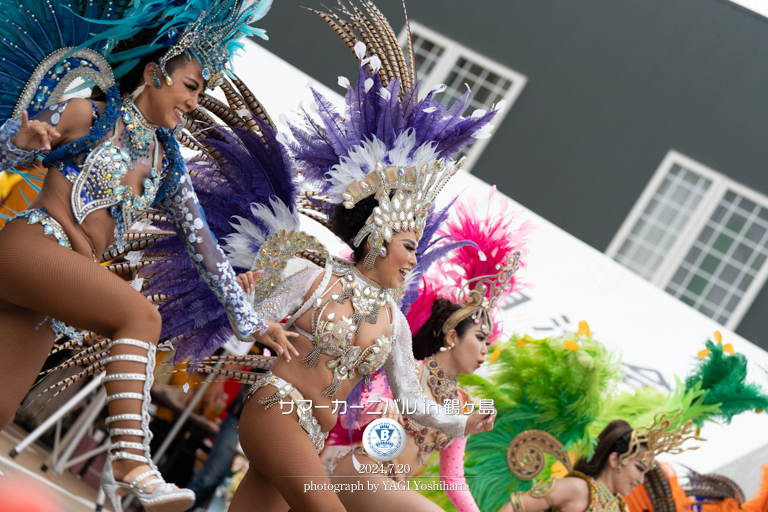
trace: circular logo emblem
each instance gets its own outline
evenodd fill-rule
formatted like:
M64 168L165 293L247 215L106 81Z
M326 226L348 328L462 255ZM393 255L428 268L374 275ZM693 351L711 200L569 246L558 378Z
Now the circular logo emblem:
M393 460L402 454L406 446L405 429L398 422L385 418L379 418L368 424L363 433L363 446L370 457L381 462Z

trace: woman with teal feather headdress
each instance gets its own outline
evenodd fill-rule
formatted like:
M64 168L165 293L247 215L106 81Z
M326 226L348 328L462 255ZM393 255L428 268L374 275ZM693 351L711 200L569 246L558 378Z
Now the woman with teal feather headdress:
M192 505L193 493L166 483L151 461L148 405L161 319L154 307L140 293L98 264L128 251L125 232L153 206L161 207L179 235L201 278L208 283L228 315L232 329L240 339L259 339L273 348L288 341L279 325L265 323L249 306L232 269L206 222L172 132L186 113L195 109L200 92L221 82L225 67L245 35L265 35L248 24L264 16L272 1L214 0L30 0L23 3L2 0L3 21L0 31L0 170L11 172L40 158L50 171L31 206L10 219L0 233L0 367L0 425L8 424L56 339L67 337L69 347L81 339L80 328L107 338L95 348L85 375L105 370L110 433L113 441L101 483L115 510L120 510L119 493L133 493L148 510L181 511ZM77 78L95 91L90 99L60 100Z

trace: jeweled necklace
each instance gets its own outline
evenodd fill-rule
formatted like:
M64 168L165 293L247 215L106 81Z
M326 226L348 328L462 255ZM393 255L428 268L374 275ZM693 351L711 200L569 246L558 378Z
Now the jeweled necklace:
M605 506L605 510L611 510L615 504L620 509L619 501L621 500L621 495L614 495L603 482L596 478L593 479L597 483L595 490L595 497L597 501Z
M130 156L129 168L135 169L137 161L145 165L150 165L149 157L151 149L151 143L156 137L156 133L158 126L149 123L130 97L126 96L123 100L121 110L121 114L125 127L124 132L120 137L123 147L127 149Z
M458 381L457 376L451 376L447 375L444 369L438 363L434 355L424 358L424 363L430 374L427 380L427 384L430 388L437 404L444 404L446 400L454 400L459 397L458 390Z

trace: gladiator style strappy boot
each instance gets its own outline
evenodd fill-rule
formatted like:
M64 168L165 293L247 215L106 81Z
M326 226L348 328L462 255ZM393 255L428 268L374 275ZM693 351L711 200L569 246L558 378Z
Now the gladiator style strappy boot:
M117 400L138 400L142 402L140 414L123 414L113 415L106 418L109 434L113 441L108 452L108 457L102 474L101 485L115 512L122 512L120 496L132 493L149 512L182 512L192 507L194 503L195 495L193 491L179 488L173 484L166 483L152 461L150 450L150 443L153 435L149 429L149 415L150 389L152 385L156 349L155 345L137 340L124 338L113 341L107 349L111 350L115 345L131 345L148 351L146 356L125 354L119 355L109 355L102 360L105 365L119 361L145 364L145 373L113 373L106 376L103 383L118 381L143 381L143 393L127 392L114 393L107 396L107 403ZM112 462L125 459L132 460L148 464L151 469L138 475L128 484L115 479ZM111 424L123 421L133 421L140 422L141 429L129 428L111 428ZM135 436L143 438L143 442L114 441L115 436ZM120 450L127 449L143 451L144 456ZM158 484L151 492L146 492L147 487Z

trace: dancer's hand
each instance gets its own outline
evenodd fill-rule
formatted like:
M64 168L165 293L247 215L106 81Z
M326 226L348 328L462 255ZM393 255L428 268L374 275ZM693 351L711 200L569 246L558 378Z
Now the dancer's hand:
M21 124L19 130L16 135L11 138L11 142L18 148L24 150L38 150L40 149L51 150L51 141L61 136L59 132L49 124L44 122L35 120L29 122L28 114L25 110L22 114Z
M266 322L268 329L264 334L259 334L255 331L252 335L257 341L265 345L276 352L278 355L282 355L290 363L292 354L298 357L299 353L292 345L288 338L298 337L298 333L289 331L285 331L280 323Z
M258 279L263 273L263 269L258 271L251 271L238 275L237 278L238 282L241 286L246 294L252 293L255 289L255 285Z
M468 417L465 429L465 435L475 434L489 431L493 429L497 410L493 409L491 414L481 414L479 410L475 411Z

